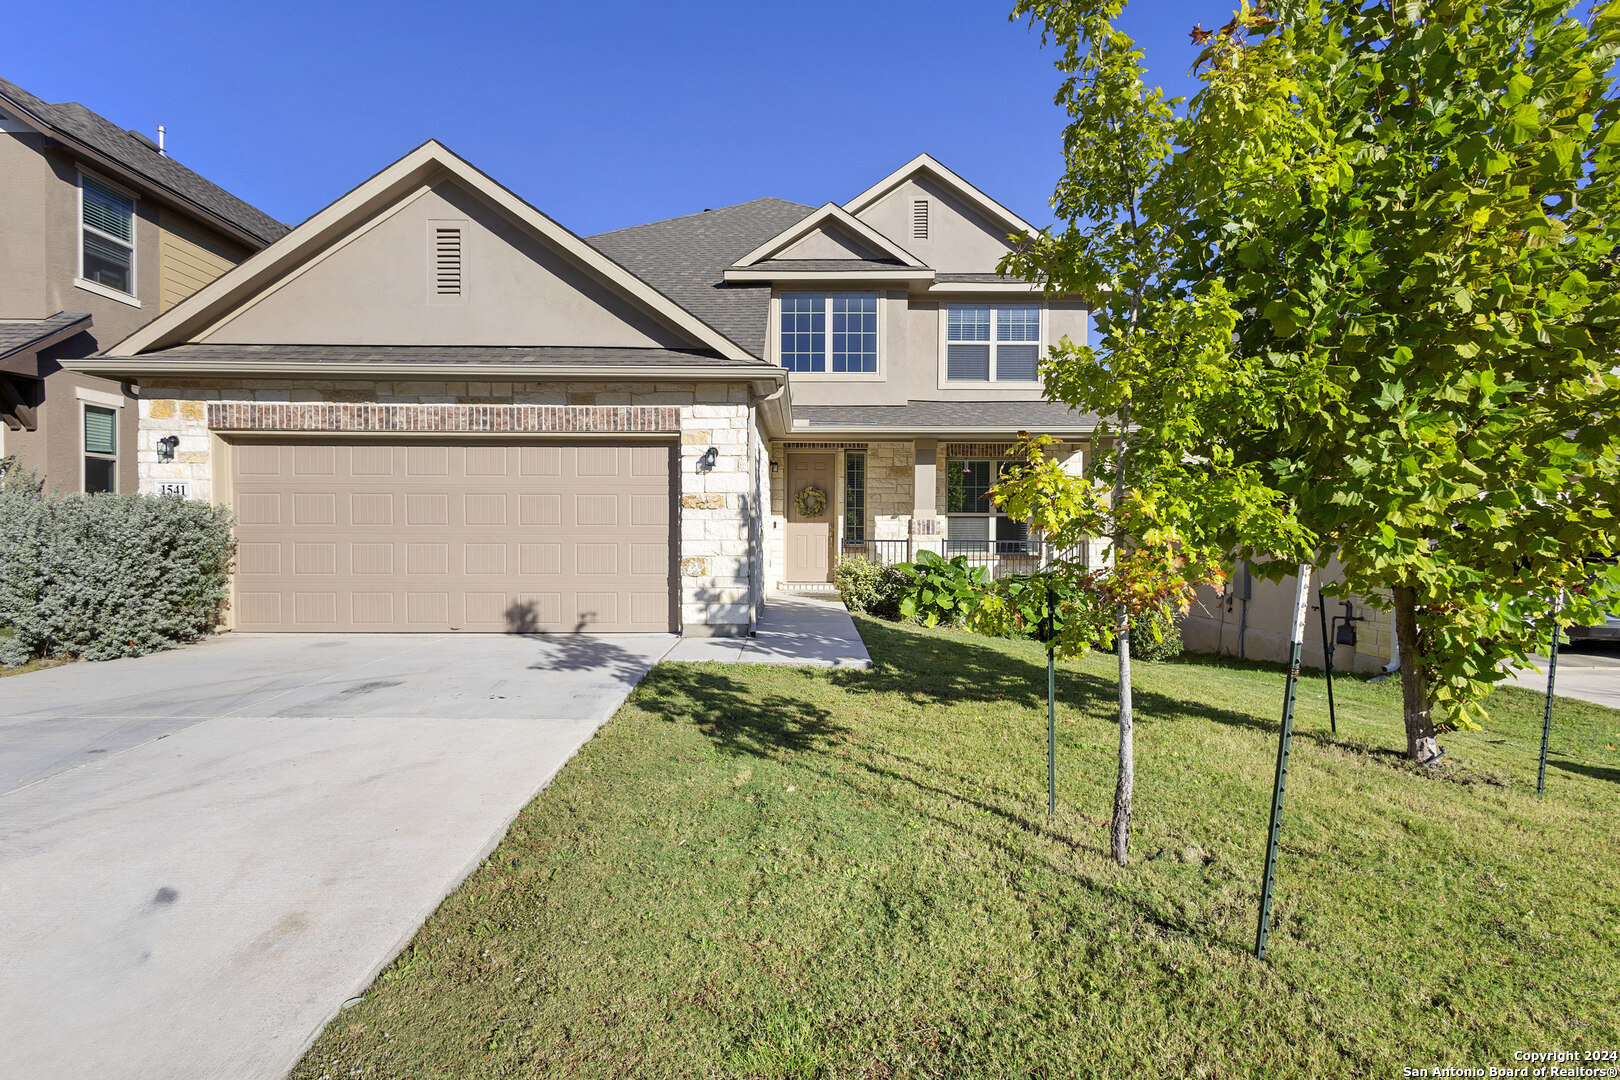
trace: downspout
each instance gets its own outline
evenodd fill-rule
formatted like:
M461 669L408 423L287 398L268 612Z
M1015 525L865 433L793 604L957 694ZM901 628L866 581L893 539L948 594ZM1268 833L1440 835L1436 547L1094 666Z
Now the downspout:
M758 610L764 591L766 544L763 527L761 463L758 444L760 407L781 400L788 390L786 378L771 394L759 396L750 394L750 406L748 436L748 452L753 474L753 481L748 523L750 536L749 583L749 637L757 634Z

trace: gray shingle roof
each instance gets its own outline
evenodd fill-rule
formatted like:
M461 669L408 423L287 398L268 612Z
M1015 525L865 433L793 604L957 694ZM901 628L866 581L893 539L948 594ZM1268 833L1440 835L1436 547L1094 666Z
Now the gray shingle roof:
M769 259L741 269L754 270L770 270L788 272L860 272L874 270L888 271L914 269L895 260L841 259Z
M645 369L676 367L713 367L758 372L758 361L729 359L709 351L648 348L449 346L302 345L186 344L146 353L137 360L159 362L184 361L204 370L212 364L287 362L289 366L317 370L322 363L393 365L428 364L456 364L469 366L521 364L539 369L583 365Z
M723 280L725 268L814 211L812 207L774 198L764 198L742 204L599 234L586 238L589 243L757 357L764 355L770 292L769 285L727 285Z
M0 78L0 100L40 122L63 142L79 144L108 157L183 202L201 207L267 245L288 232L289 227L195 173L172 158L161 155L123 129L77 103L50 104L6 80Z
M91 317L88 313L63 312L41 320L0 320L0 358L23 350L34 344L71 327L80 322L88 322Z
M794 406L795 434L820 428L857 429L864 427L903 428L919 430L999 430L1010 435L1020 429L1076 430L1094 428L1099 418L1093 414L1078 414L1065 404L1041 401L932 401L912 399L902 406Z

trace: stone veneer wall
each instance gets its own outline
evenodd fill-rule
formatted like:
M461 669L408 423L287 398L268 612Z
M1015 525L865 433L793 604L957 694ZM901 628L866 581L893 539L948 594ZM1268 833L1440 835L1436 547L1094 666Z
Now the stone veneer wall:
M867 455L865 526L868 539L907 540L914 503L914 443L907 441L869 442L852 441L820 442L785 440L769 445L769 459L784 469L788 453L830 451L837 455L833 492L829 494L836 523L842 525L844 510L844 451L864 451ZM768 586L774 587L782 582L785 565L785 491L774 488L769 492L769 515L765 525ZM834 563L841 549L842 532L835 537Z
M137 459L140 490L151 492L164 482L185 482L193 499L214 499L213 449L216 432L208 426L209 407L260 403L325 403L364 406L665 406L668 412L612 410L485 410L510 417L519 414L564 419L515 421L510 428L480 426L479 410L432 410L433 422L394 410L370 410L370 414L407 417L370 427L343 427L343 417L358 415L361 410L300 410L295 416L320 415L323 420L302 430L406 430L538 432L564 430L646 431L650 421L679 439L679 519L671 529L679 548L680 616L684 633L697 636L745 634L749 628L750 559L747 516L752 483L747 457L749 424L753 422L746 385L695 383L558 383L425 381L162 379L142 388ZM180 439L173 462L158 462L157 440L172 435ZM720 452L712 470L698 472L698 461L711 445Z

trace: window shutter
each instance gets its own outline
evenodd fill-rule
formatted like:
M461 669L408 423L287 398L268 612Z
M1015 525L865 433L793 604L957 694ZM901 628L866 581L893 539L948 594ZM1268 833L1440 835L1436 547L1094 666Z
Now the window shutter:
M929 205L926 199L913 200L913 216L914 230L913 235L915 239L929 239Z
M462 236L460 227L441 227L435 227L434 246L434 272L435 294L441 296L458 296L462 294Z
M112 410L90 406L85 406L84 413L85 448L86 453L111 455L115 453L114 422L114 414Z

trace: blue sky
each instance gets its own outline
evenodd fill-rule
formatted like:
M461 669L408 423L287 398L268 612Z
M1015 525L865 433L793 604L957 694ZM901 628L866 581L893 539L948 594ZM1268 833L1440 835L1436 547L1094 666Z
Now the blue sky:
M1038 225L1050 221L1047 200L1060 169L1061 112L1050 102L1059 79L1035 33L1006 19L1012 0L824 0L816 4L625 0L591 3L345 3L118 3L84 0L68 20L52 5L15 5L6 20L7 40L32 46L9 49L0 74L49 101L77 100L119 124L152 135L164 123L174 157L284 221L298 222L427 138L439 140L574 231L585 234L772 195L813 204L846 200L923 150ZM1135 0L1123 21L1146 50L1153 79L1173 93L1188 93L1192 24L1218 25L1230 15L1229 0Z

